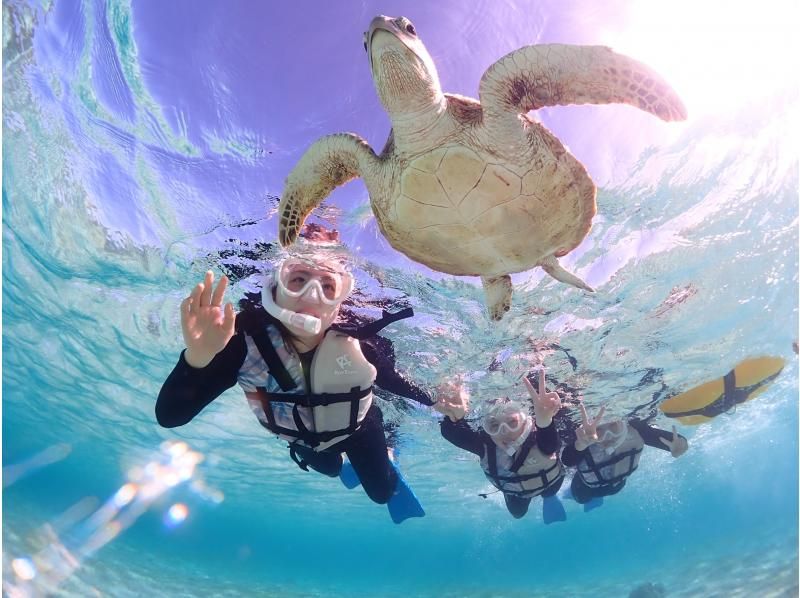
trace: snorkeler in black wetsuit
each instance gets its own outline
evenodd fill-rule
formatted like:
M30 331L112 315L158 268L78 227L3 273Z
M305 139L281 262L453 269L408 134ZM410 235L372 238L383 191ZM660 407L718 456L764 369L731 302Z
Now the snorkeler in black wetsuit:
M454 445L478 456L485 475L494 486L503 493L507 509L514 518L521 518L527 513L532 499L537 496L543 497L543 518L546 524L565 520L565 515L556 495L563 481L562 467L558 455L560 440L553 418L562 405L559 393L546 391L544 369L539 374L538 393L526 376L523 380L530 396L530 404L534 412L532 417L528 404L502 398L491 401L492 406L482 418L482 430L473 430L464 419L469 409L469 395L460 382L441 384L437 390L438 401L433 407L446 416L441 423L441 435Z
M483 430L477 431L472 429L466 421L461 419L454 422L450 418L446 417L441 420L441 435L450 443L479 457L488 460L491 451L497 451L496 444L490 435ZM558 452L560 442L556 428L553 424L541 428L534 421L534 428L520 446L519 450L512 455L516 456L527 447L534 448L544 455L552 455ZM526 514L533 497L533 493L522 492L518 494L507 491L503 493L507 509L514 518L521 518ZM557 475L553 483L539 494L545 498L556 495L563 481L563 476Z
M577 429L575 442L566 446L561 455L563 466L577 468L570 487L573 500L581 504L616 494L624 487L629 476L637 469L640 455L645 445L668 451L676 458L682 455L688 448L688 440L678 433L674 425L671 433L651 426L645 421L635 418L615 420L600 424L602 412L592 420L588 418L585 408L581 404L582 425Z
M396 371L391 343L382 337L363 338L360 345L347 340L359 332L337 333L346 327L332 324L349 289L344 273L326 264L308 264L307 260L293 271L276 270L275 278L285 278L263 294L271 305L262 307L258 301L243 301L240 313L234 317L232 306L221 307L227 279L223 277L212 296L213 276L210 272L182 306L182 323L187 347L161 389L155 408L157 422L166 428L187 424L219 395L239 382L261 424L289 442L291 456L304 470L309 467L329 477L338 475L342 467L342 453L346 453L368 496L377 503L388 503L399 479L389 458L381 410L372 400L371 384L424 405L433 405L431 396ZM364 379L352 388L328 390L315 388L316 395L307 393L316 377L335 385L339 380L330 375L343 373ZM342 419L341 411L328 410L330 397L335 397L334 407L348 406L344 421L321 433L320 423Z

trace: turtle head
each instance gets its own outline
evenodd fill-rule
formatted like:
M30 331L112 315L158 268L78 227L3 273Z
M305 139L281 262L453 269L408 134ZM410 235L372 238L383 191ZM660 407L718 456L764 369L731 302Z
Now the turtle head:
M435 65L424 45L417 35L414 25L405 17L376 16L372 21L368 30L364 35L364 45L369 58L373 79L382 104L391 118L416 115L443 103L444 99Z

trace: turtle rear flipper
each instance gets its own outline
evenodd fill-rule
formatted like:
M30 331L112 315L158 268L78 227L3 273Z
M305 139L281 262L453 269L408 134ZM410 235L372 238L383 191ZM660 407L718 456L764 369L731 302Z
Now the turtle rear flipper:
M544 260L539 264L545 271L549 275L559 281L589 292L593 292L595 290L578 277L565 269L560 265L555 257L551 255Z
M510 275L502 275L494 277L481 277L486 297L486 301L489 311L490 318L494 321L499 321L510 308L513 289Z

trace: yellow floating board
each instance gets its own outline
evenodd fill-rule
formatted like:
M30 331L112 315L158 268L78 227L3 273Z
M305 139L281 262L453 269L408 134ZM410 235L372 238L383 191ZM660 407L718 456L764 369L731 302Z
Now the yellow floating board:
M732 409L737 405L750 400L761 394L780 373L786 362L780 357L758 357L743 360L723 377L700 385L664 401L659 405L660 409L666 416L678 419L682 424L695 425L709 421L718 415Z

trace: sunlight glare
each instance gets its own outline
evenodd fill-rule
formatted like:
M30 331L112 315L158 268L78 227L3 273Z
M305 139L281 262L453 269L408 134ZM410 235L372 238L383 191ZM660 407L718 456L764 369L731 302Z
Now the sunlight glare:
M165 523L168 527L173 528L185 521L189 513L188 507L182 503L174 503L169 509L165 515L164 520Z
M703 114L713 114L737 109L750 102L757 101L785 88L796 88L798 68L797 35L796 30L800 4L794 0L766 0L756 3L739 0L677 0L667 3L654 3L648 0L637 0L632 4L625 30L608 34L606 39L615 50L635 57L652 67L665 77L685 102L691 119Z

